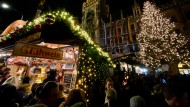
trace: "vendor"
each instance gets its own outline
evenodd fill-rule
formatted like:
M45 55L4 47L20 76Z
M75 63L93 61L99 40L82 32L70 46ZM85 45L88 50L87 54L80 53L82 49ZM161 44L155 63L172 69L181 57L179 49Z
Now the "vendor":
M10 71L11 69L7 67L0 72L2 72L0 84L4 83L5 80L10 77Z
M0 76L2 76L4 71L7 67L4 65L3 64L0 68Z

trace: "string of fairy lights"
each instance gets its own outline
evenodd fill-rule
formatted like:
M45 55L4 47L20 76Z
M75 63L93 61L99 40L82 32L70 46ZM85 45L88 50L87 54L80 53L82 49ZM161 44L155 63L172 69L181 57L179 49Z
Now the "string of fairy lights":
M148 1L147 0L144 4L143 13L141 17L141 31L139 34L139 35L138 39L141 44L140 45L140 57L139 57L142 62L143 63L147 66L149 66L155 68L160 67L161 63L161 60L166 60L164 61L169 62L180 61L185 62L188 60L189 52L185 46L187 44L188 40L184 35L178 34L174 32L175 24L171 22L170 23L170 19L166 18L163 13L160 12L160 11L155 5Z

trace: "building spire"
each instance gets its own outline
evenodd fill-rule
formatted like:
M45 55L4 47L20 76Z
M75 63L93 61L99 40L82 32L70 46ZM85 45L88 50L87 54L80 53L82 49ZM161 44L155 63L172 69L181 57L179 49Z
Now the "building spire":
M110 22L112 22L112 15L110 13Z
M123 11L121 9L121 19L123 19Z
M134 5L138 5L137 4L136 0L134 0Z
M44 7L44 3L47 1L43 0L40 0L37 10L35 17L36 18L38 18L40 15Z

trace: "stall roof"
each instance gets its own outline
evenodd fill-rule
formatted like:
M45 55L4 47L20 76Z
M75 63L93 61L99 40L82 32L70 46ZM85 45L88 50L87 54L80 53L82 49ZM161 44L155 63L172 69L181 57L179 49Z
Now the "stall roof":
M78 45L80 42L74 35L71 31L69 27L66 25L64 24L66 23L54 22L56 23L49 25L51 24L46 24L42 26L44 28L39 32L41 32L40 36L41 37L34 40L28 42L35 42L39 43L41 42L50 43L61 44L74 45ZM5 49L11 49L14 45L16 41L20 41L19 40L24 38L34 33L30 32L28 33L27 33L23 36L16 36L6 41L0 43L0 48ZM15 23L14 21L13 23ZM8 27L10 27L9 25Z
M70 29L65 23L55 22L56 23L52 25L48 25L44 26L44 29L43 27L41 38L42 38L44 42L52 43L65 44L72 45L76 45L80 43L79 39L77 38L76 37L71 31Z
M128 55L120 57L121 58L112 59L116 62L125 62L132 65L137 65L143 67L145 67L145 65L141 63L140 62L135 54L128 54Z
M83 29L78 23L78 22L74 16L73 16L68 12L64 10L55 10L57 11L53 11L45 13L38 17L32 21L28 21L24 26L15 30L15 32L6 34L7 35L2 35L0 38L0 46L7 44L11 45L13 44L20 39L27 36L32 34L35 33L41 32L40 38L42 41L54 43L54 41L58 43L65 44L75 45L84 46L88 49L87 53L91 55L92 54L97 54L97 58L102 58L101 60L109 61L108 62L109 64L107 65L114 67L115 67L115 65L112 61L108 53L103 50L97 43L95 43L91 37L92 36L88 34L88 32Z

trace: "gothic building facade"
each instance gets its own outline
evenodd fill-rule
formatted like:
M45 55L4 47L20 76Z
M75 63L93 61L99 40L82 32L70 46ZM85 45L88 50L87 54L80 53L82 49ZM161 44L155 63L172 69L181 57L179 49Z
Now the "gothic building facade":
M137 34L135 26L135 21L132 15L127 17L124 17L122 11L121 12L121 19L117 20L112 20L112 16L110 14L109 10L109 6L107 5L106 4L105 0L87 0L87 1L83 3L82 12L82 27L92 36L93 40L97 43L114 58L120 57L128 54L138 52L138 45L136 39L136 34Z
M176 26L176 28L174 29L176 32L177 33L181 33L185 35L189 36L190 32L190 0L173 0L173 2L172 2L158 6L163 13L165 14L165 16L170 18L172 22L174 22Z
M109 6L107 5L106 4L105 0L85 0L87 1L83 3L82 12L82 27L90 34L96 43L97 43L106 51L111 55L112 59L113 59L124 56L130 54L135 54L139 52L138 42L137 39L138 33L140 30L139 24L142 11L142 5L144 4L140 4L134 0L134 3L132 7L133 14L129 16L123 16L122 10L120 15L120 19L114 20L113 20L111 15L109 11ZM157 6L166 16L167 17L171 18L171 22L175 22L176 28L177 29L173 29L178 33L181 33L187 35L189 35L190 31L190 0L175 0L171 2L166 4L161 5L157 5L155 1L155 3Z

